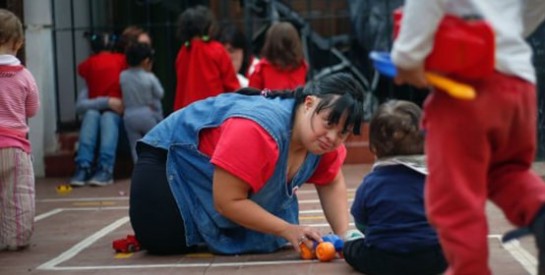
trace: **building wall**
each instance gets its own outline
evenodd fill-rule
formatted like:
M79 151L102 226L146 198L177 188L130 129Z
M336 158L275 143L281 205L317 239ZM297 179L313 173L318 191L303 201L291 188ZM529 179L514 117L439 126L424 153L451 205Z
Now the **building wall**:
M54 71L52 49L52 26L50 5L49 1L37 0L24 0L24 19L26 27L25 45L26 65L35 78L40 92L40 97L41 107L37 115L29 120L30 131L29 136L31 142L34 162L34 170L37 177L44 177L44 157L45 153L55 151L57 146L56 141L56 123L57 119L55 113L56 104L55 99Z

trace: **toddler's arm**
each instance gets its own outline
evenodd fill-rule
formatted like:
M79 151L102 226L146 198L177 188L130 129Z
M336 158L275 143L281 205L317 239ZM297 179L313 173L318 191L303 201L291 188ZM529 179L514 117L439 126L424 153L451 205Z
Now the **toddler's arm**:
M164 90L158 78L152 73L149 75L151 76L152 86L152 90L153 98L158 99L162 99L164 95Z
M31 79L29 82L28 92L25 104L25 108L26 116L27 118L32 117L36 114L40 106L39 92L35 81L32 75L31 75L29 71L28 73Z

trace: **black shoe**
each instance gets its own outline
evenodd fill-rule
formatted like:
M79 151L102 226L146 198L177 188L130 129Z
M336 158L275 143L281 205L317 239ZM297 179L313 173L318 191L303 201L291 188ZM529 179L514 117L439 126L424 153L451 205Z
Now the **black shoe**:
M545 275L545 207L542 207L530 225L530 231L534 234L537 248L538 248L538 275Z
M537 275L545 275L545 205L539 211L529 226L520 228L510 231L503 235L502 240L503 243L526 236L526 235L533 234L535 238L536 245L538 249L538 266Z

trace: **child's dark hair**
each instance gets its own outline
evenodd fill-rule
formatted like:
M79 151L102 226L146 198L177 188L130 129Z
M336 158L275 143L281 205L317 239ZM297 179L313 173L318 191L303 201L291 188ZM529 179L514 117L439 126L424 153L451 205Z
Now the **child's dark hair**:
M338 124L344 113L347 117L343 128L343 132L351 131L354 135L359 135L362 121L363 123L364 112L363 108L364 104L364 89L355 79L352 75L345 73L336 73L316 80L310 81L303 87L299 87L294 90L262 91L252 88L244 88L238 91L238 93L249 95L262 95L271 98L279 97L282 98L295 98L294 111L303 102L307 96L315 96L321 100L315 110L315 115L324 110L331 110L328 119L329 124Z
M24 37L22 24L19 18L12 12L5 9L0 9L0 46L10 42L17 43L23 41Z
M261 52L261 55L274 65L282 69L286 69L287 70L297 68L303 60L303 52L301 40L299 34L293 25L288 22L276 22L267 31L265 43Z
M370 120L369 130L370 150L379 158L403 155L423 154L424 148L424 137L420 129L419 125L422 113L421 108L414 103L402 100L391 100L381 104Z
M88 38L93 53L98 53L102 51L106 51L114 49L113 48L113 44L115 43L112 38L113 36L110 34L106 33L102 33L84 32L84 37Z
M146 43L136 42L129 45L128 45L127 49L125 53L127 62L127 64L131 67L139 66L142 62L144 60L148 58L151 60L153 59L154 52L150 45Z
M187 9L179 16L178 21L178 35L180 39L183 43L189 43L194 36L203 38L207 38L210 36L214 36L216 29L216 23L215 18L212 12L207 7L199 5L199 6L192 7Z
M250 53L247 46L246 36L237 26L231 23L226 23L221 26L216 40L223 44L230 44L234 48L242 50L243 54L243 58L242 62L241 67L238 73L239 73L245 76L249 66Z
M120 37L115 46L115 50L119 52L125 52L129 45L138 42L139 35L146 34L148 33L143 29L137 26L133 25L130 26L126 27L121 34Z

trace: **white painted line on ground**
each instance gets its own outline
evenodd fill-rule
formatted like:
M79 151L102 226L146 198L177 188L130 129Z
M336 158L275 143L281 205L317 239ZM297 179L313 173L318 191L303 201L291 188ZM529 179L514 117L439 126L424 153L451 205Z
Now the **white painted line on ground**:
M315 263L316 260L311 261L303 260L290 260L286 261L265 261L243 262L234 262L212 263L208 262L198 263L190 263L154 264L140 265L142 264L134 265L106 265L84 266L55 266L63 261L58 261L55 265L48 266L47 270L64 271L102 270L119 270L123 269L166 268L182 268L217 267L233 267L256 266L286 265L291 264L308 264ZM527 257L526 261L537 261L530 254L526 255L527 251L521 248L517 253L522 253L523 257ZM533 268L525 266L523 262L521 262L526 270L531 274L535 274L535 262ZM488 238L501 240L501 235L496 234L492 234L487 236ZM37 268L44 270L43 265ZM311 225L314 226L321 226L326 224L317 225ZM511 254L516 258L515 254ZM511 252L510 250L506 248L507 250Z
M303 190L299 189L295 192L298 194L317 194L317 191L315 189L307 190ZM355 192L356 190L356 188L348 188L346 189L348 193Z
M109 210L127 210L130 208L127 206L108 206L106 207L78 207L64 208L60 208L67 211L90 211Z
M314 199L316 200L299 200L299 204L309 204L318 203L321 201L318 199ZM348 199L347 202L353 202L353 199Z
M41 214L37 216L35 216L34 221L35 222L39 221L46 218L59 213L63 211L65 209L59 208L52 210L48 212Z
M235 262L213 263L189 263L185 264L181 263L167 264L160 264L138 265L121 265L99 266L73 266L53 267L47 270L65 271L86 270L103 270L126 269L158 268L173 268L177 267L180 268L203 267L228 267L251 266L285 265L288 264L307 264L316 263L318 260L293 260L289 261L266 261L244 262Z
M79 198L62 198L42 199L36 200L36 202L69 202L76 201L74 202L85 201L110 201L114 200L117 201L121 200L125 201L129 200L129 196L121 196L117 197L99 197Z
M70 259L95 242L106 235L129 221L129 217L126 216L118 220L107 226L90 236L78 243L71 248L61 254L57 257L37 267L38 270L54 270L55 266Z
M330 225L328 223L312 224L308 224L300 223L300 225L312 227L328 227L329 229ZM349 223L349 226L355 226L355 224L353 223Z
M61 208L57 208L45 213L39 215L34 218L34 222L36 222L65 211L89 211L112 210L127 210L130 208L127 206L113 206L111 207L81 207ZM301 215L312 214L319 214L323 213L323 210L319 209L314 209L316 210L303 210L299 211L300 216Z
M38 202L70 202L91 201L110 201L114 200L117 201L121 200L122 201L129 200L129 196L121 196L117 197L96 197L68 198L59 198L39 199L35 201ZM316 190L298 190L297 193L300 194L317 194ZM356 188L351 188L347 189L347 193L355 192Z
M127 210L130 208L127 206L119 206L117 207L83 207L77 208L79 207L67 208L57 208L45 213L39 215L34 217L34 222L36 222L49 217L55 215L64 211L89 211L110 210Z
M80 242L61 254L57 257L39 266L37 270L51 270L64 271L71 270L75 271L80 270L95 270L100 269L104 270L123 269L152 268L171 268L176 267L180 268L201 267L221 267L244 266L260 266L290 264L294 264L311 263L311 261L302 261L298 260L290 261L267 261L245 262L209 263L174 264L128 265L102 266L67 266L59 267L58 265L72 258L101 238L129 221L129 217L123 217ZM501 239L502 235L496 234L489 234L488 239L497 239L505 250L509 252L522 266L528 273L532 275L536 274L537 261L535 257L519 245L521 244L516 240L505 244L501 243ZM88 207L58 208L35 217L35 222L65 211L79 211L116 210L124 210L129 208L126 206L118 207ZM318 224L305 224L311 227L328 228L331 226L325 222ZM301 210L300 214L322 213L322 210ZM354 227L355 223L350 223L349 226Z
M512 255L523 267L528 273L533 275L537 274L537 259L521 246L519 240L513 240L506 243L501 243L501 234L496 237L504 249Z
M128 200L128 197L106 197L102 198L75 198L69 199L71 198L55 199L45 199L37 201L38 202L80 202L87 201L85 202L92 201L100 202L116 200L117 201L123 200L124 201ZM307 204L317 203L321 202L317 199L312 199L310 200L299 200L299 204ZM348 202L352 202L354 200L352 199L348 199Z

